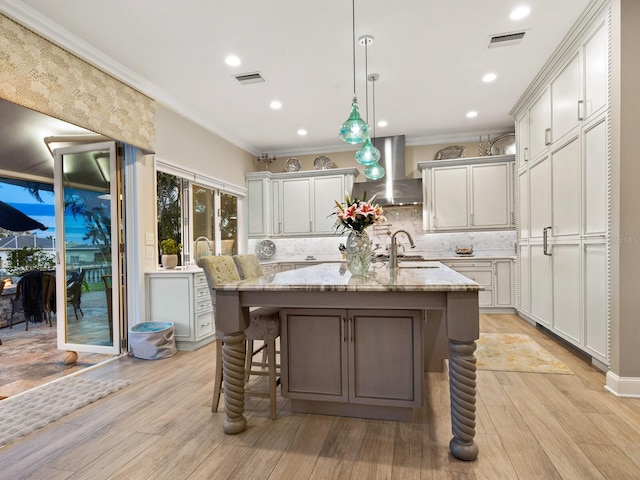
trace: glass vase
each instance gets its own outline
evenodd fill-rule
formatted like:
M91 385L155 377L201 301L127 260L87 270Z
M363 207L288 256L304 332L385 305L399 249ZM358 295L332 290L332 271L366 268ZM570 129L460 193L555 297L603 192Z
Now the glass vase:
M371 262L372 251L371 242L367 233L364 231L351 231L348 236L346 243L346 260L349 270L353 276L363 276L368 272Z

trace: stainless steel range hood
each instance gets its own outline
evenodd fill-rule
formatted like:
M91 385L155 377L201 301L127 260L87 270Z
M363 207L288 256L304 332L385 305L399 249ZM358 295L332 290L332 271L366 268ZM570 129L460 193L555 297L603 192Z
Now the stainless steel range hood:
M381 154L380 163L386 170L385 176L382 180L359 182L353 184L352 197L362 199L366 193L367 200L376 194L376 202L383 206L391 206L423 203L423 197L422 182L421 178L406 179L405 170L405 135L386 137L379 137L372 140L375 146L379 149Z

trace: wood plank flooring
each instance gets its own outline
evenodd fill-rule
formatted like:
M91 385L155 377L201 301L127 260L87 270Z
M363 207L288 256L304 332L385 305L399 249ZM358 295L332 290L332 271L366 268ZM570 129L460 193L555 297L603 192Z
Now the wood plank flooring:
M565 375L478 371L477 433L480 455L474 463L454 460L447 449L451 435L447 373L425 373L425 401L412 423L380 421L290 413L288 400L279 397L279 418L270 421L268 399L249 398L246 413L250 427L240 435L228 436L221 431L225 412L211 413L214 345L190 353L182 352L169 359L147 361L126 357L82 374L90 377L131 379L131 385L56 422L0 450L0 478L93 479L307 479L424 479L437 480L570 479L640 479L640 399L618 398L604 390L605 376L579 355L514 315L481 315L481 332L527 333L576 373Z

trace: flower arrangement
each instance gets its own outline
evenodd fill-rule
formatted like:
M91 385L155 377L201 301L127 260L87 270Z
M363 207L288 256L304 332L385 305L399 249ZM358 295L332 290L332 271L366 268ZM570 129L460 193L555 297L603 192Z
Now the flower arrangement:
M351 198L348 192L345 196L345 203L335 201L337 208L337 220L335 226L336 230L342 229L341 233L347 230L351 230L357 232L361 232L371 225L381 225L387 220L383 215L383 210L379 205L374 203L375 195L368 201L366 199L366 191L362 200L355 198Z

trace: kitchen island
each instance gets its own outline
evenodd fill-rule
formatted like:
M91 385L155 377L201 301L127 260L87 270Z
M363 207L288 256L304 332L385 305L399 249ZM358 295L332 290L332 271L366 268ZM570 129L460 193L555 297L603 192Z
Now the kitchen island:
M472 460L477 457L478 449L474 441L475 431L475 341L479 336L478 291L483 289L478 284L438 262L412 262L405 268L398 268L390 271L382 265L373 267L366 277L353 277L343 264L320 264L301 269L267 275L255 280L248 280L221 285L216 288L216 326L223 339L224 400L227 418L224 423L224 433L233 434L242 432L246 427L244 412L244 364L245 360L244 331L248 327L249 308L262 306L332 312L339 310L377 311L410 310L425 312L436 311L434 318L442 318L444 326L427 320L424 329L419 326L418 337L425 335L426 355L438 357L429 364L435 365L445 358L449 359L452 429L453 437L450 443L451 454L462 460ZM346 342L353 341L353 327L347 327L345 321L340 334ZM356 415L360 407L367 417L368 405L355 405L345 408L346 414ZM416 381L415 389L421 388L422 374ZM282 341L281 351L288 346ZM415 350L415 343L406 347ZM289 352L282 351L283 359ZM317 404L308 402L310 408Z

